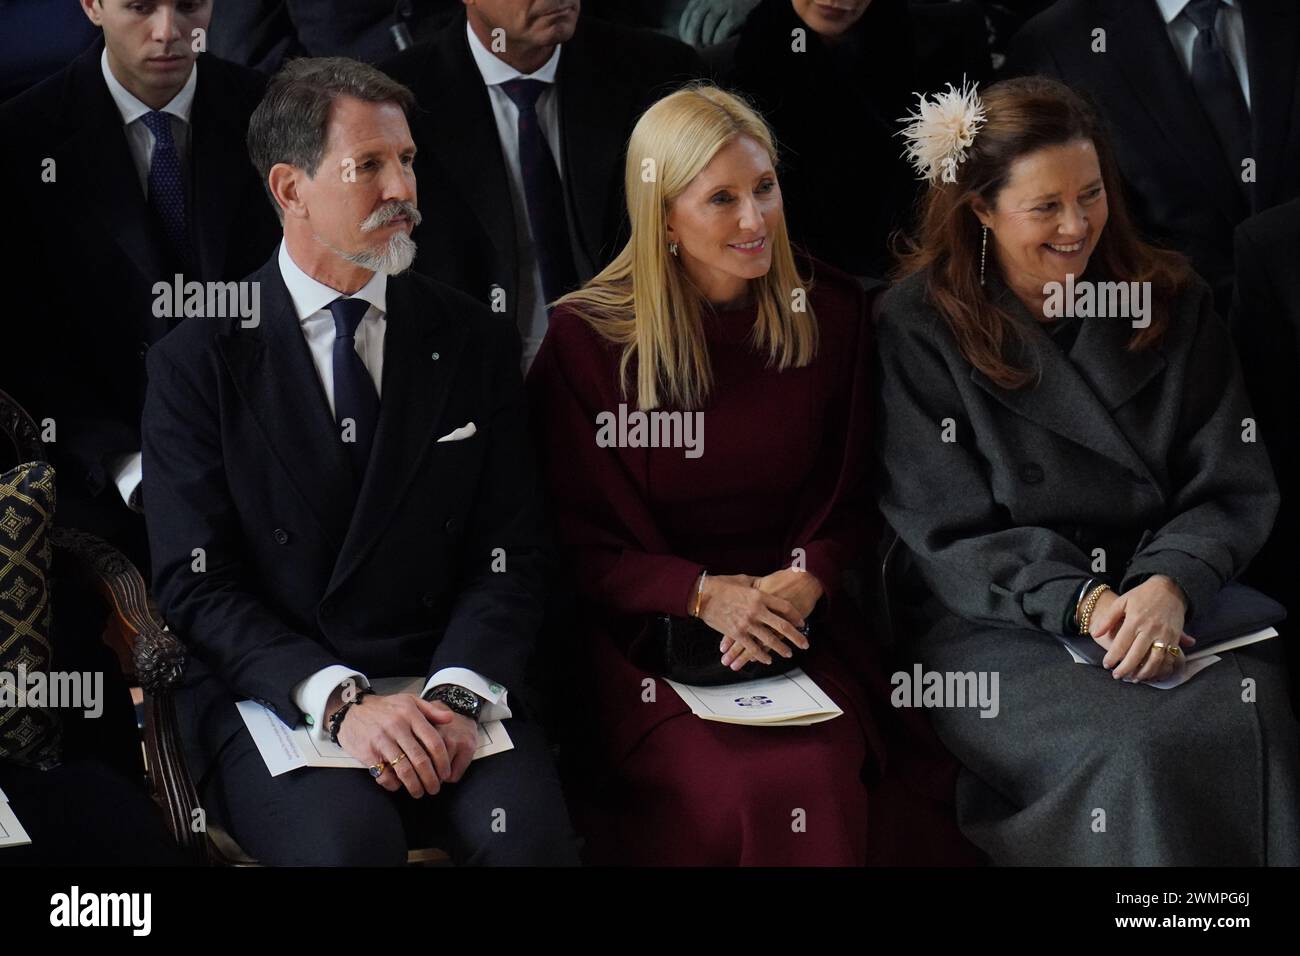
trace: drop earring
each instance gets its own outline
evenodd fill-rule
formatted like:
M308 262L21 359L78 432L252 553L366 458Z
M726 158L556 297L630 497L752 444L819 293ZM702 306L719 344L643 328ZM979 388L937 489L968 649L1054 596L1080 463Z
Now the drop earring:
M983 288L985 284L985 273L987 249L988 227L982 226L981 256L980 265L980 284Z
M678 243L675 241L671 241L668 245L669 250L672 255L676 257L678 254Z

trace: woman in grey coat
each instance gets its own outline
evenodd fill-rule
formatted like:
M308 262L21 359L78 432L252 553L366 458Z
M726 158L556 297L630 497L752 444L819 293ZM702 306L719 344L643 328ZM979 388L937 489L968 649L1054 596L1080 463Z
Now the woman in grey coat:
M907 131L914 164L931 179L917 235L884 302L879 324L881 509L902 543L895 598L903 607L905 639L921 675L975 672L997 696L979 709L944 700L928 712L940 736L962 764L957 797L961 828L995 863L1049 865L1300 865L1297 726L1288 703L1278 638L1233 651L1172 690L1150 685L1186 676L1184 625L1239 573L1264 542L1278 508L1278 495L1263 445L1257 441L1234 351L1206 286L1178 256L1141 242L1124 207L1118 174L1098 118L1078 96L1056 81L1027 77L929 100ZM1077 665L1053 635L1087 635L1106 651L1102 667ZM937 702L915 692L895 694L899 705Z

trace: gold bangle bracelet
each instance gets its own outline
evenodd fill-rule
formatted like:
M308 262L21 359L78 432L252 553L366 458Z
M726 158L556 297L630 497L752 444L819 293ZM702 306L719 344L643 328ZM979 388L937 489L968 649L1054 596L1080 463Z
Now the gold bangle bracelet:
M692 617L699 618L702 600L702 593L705 580L707 576L707 570L701 572L698 582L694 607L692 613Z
M1103 583L1096 586L1088 595L1083 605L1083 610L1079 620L1079 634L1084 635L1089 635L1091 617L1102 593L1111 589L1108 584Z

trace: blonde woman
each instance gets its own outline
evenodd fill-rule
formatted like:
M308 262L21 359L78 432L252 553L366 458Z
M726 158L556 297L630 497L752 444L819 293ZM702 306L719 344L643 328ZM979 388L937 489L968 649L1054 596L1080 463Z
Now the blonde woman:
M822 265L795 258L788 241L770 131L744 102L714 87L694 87L661 99L642 116L632 135L624 174L632 237L613 263L583 288L559 300L528 382L559 529L570 547L583 624L573 645L578 665L564 693L601 785L578 799L590 862L653 864L861 865L866 859L867 801L863 770L879 765L881 748L860 675L872 673L860 624L846 623L847 608L836 592L844 563L861 549L869 532L864 484L869 356L863 292L855 281ZM690 655L710 682L775 673L793 664L810 674L844 711L843 717L806 727L760 728L700 720L662 679ZM654 418L637 430L637 413L671 413ZM689 646L667 647L669 630Z

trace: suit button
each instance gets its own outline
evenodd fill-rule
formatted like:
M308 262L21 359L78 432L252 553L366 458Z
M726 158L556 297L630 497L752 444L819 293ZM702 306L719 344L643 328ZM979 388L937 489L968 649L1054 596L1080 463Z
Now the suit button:
M150 346L148 342L144 341L140 341L138 344L138 356L141 360L145 359L148 350Z
M445 522L444 526L444 530L448 533L453 533L456 525L456 519L450 518Z
M278 528L274 530L273 535L277 543L281 545L287 544L289 540L289 535L285 530Z
M1031 462L1021 465L1019 471L1020 476L1023 482L1030 484L1037 484L1042 482L1044 478L1044 471L1040 465Z

